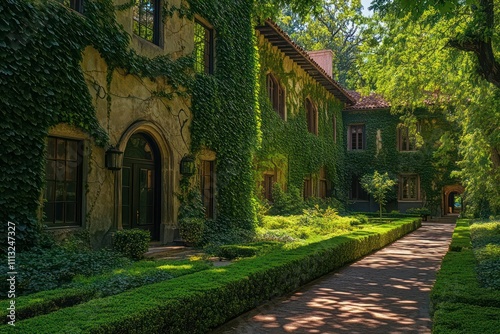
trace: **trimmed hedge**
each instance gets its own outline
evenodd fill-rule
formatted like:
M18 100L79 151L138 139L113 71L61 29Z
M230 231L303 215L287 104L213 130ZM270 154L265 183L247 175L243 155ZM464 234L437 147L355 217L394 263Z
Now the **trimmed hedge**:
M228 267L216 268L182 277L178 279L145 286L110 297L92 300L86 303L41 316L17 322L15 330L19 332L34 333L53 333L70 331L76 333L205 333L234 317L274 297L288 293L309 282L329 272L385 246L419 227L420 220L406 219L389 224L385 224L289 250L271 252L261 257L244 259ZM12 333L12 327L1 326L0 333Z
M449 251L445 256L430 295L431 301L431 313L433 313L433 333L494 333L498 332L500 308L500 291L491 289L481 288L475 271L476 261L472 248L470 237L469 220L458 220L450 245Z
M490 307L483 307L466 304L456 303L443 303L434 315L434 323L432 333L435 334L457 334L461 333L465 334L474 333L492 333L499 333L499 317L500 311L498 308Z

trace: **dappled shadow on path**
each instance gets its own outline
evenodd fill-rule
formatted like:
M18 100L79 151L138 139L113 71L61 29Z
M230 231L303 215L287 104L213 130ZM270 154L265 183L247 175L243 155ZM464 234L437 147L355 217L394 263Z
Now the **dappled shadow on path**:
M215 333L395 333L430 333L431 324L429 312L429 293L435 279L435 275L447 250L454 226L450 224L425 224L422 228L387 247L335 273L330 274L309 284L288 298L278 299L260 307L218 329Z

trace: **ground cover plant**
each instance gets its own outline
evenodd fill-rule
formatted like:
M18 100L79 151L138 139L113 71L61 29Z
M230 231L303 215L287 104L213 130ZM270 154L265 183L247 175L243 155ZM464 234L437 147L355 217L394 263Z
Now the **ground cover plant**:
M49 313L58 309L71 306L94 299L118 294L131 289L175 278L211 268L212 264L201 259L194 258L190 260L146 260L128 263L128 264L99 275L88 276L78 275L69 283L57 289L48 290L16 298L16 314L21 319L26 319L37 315ZM6 299L0 301L0 314L4 320L10 300Z
M419 220L411 219L402 219L388 224L380 224L335 237L325 237L321 240L311 238L300 243L291 243L289 249L272 251L264 255L240 260L230 266L222 268L214 268L127 291L116 295L97 299L71 307L64 308L55 312L16 322L16 329L20 332L52 333L57 332L106 333L121 333L126 332L149 333L161 332L178 333L205 333L211 329L273 297L288 293L306 283L392 242L420 226ZM0 327L0 333L10 333L12 329L5 325Z
M463 219L458 221L453 236L450 246L450 250L444 258L434 286L431 293L431 299L433 315L433 333L468 333L475 332L494 333L498 327L498 314L500 314L500 289L494 286L498 280L500 269L498 265L499 255L496 251L498 244L497 230L499 222L473 222Z

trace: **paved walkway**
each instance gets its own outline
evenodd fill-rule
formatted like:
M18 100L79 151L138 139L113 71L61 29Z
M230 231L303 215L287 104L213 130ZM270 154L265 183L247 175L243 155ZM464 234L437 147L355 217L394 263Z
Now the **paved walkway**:
M248 334L253 333L346 333L352 334L393 333L431 333L431 322L429 312L429 293L435 279L436 272L440 267L442 258L447 251L454 225L449 223L425 222L421 228L381 250L335 273L330 274L311 283L287 298L277 299L254 310L228 323L214 332L219 334L226 333Z

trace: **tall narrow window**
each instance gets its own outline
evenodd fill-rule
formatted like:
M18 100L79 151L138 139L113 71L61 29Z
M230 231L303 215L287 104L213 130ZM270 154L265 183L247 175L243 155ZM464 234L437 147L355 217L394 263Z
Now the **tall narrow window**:
M362 187L358 176L353 176L351 182L351 188L349 194L349 198L350 200L361 201L365 201L369 200L369 196L367 192Z
M272 203L273 202L272 191L275 181L275 176L272 174L264 174L263 187L262 186L263 191L263 195L265 199Z
M68 7L80 13L83 13L84 5L84 0L58 0L59 2Z
M320 170L319 181L319 197L323 199L324 199L327 197L328 193L328 181L326 175L326 171L325 167L322 167Z
M303 192L303 198L306 199L312 197L313 191L312 184L312 180L311 176L309 176L304 179Z
M416 149L416 136L410 132L409 128L403 125L399 125L398 130L398 145L399 151L415 151ZM419 132L420 128L419 124L417 124L417 132Z
M205 214L206 218L214 218L215 208L215 172L214 174L215 165L214 161L209 161L203 160L201 163L200 174L202 199L205 210Z
M134 34L140 37L157 45L161 44L160 43L160 37L159 39L160 31L160 0L134 0L135 4L133 8L133 30Z
M318 114L317 109L314 104L313 104L309 98L307 98L306 101L306 118L308 130L311 133L317 135L318 133Z
M399 182L399 188L400 200L419 200L420 195L419 188L419 176L416 174L411 174L407 175L401 175Z
M283 89L280 85L278 81L272 74L267 74L267 89L268 95L274 110L279 114L282 119L286 120L285 99L285 93Z
M349 150L363 150L364 148L364 138L365 126L363 125L350 125L348 131L349 135L348 139L349 143Z
M335 114L333 117L333 135L334 143L337 143L337 117Z
M53 137L49 137L47 147L46 172L45 176L46 184L44 199L44 210L45 222L50 226L58 226L81 225L81 201L82 179L82 151L83 142L81 141Z
M195 20L194 29L194 39L195 71L198 73L212 74L214 69L214 34L213 29L203 24L197 20Z

